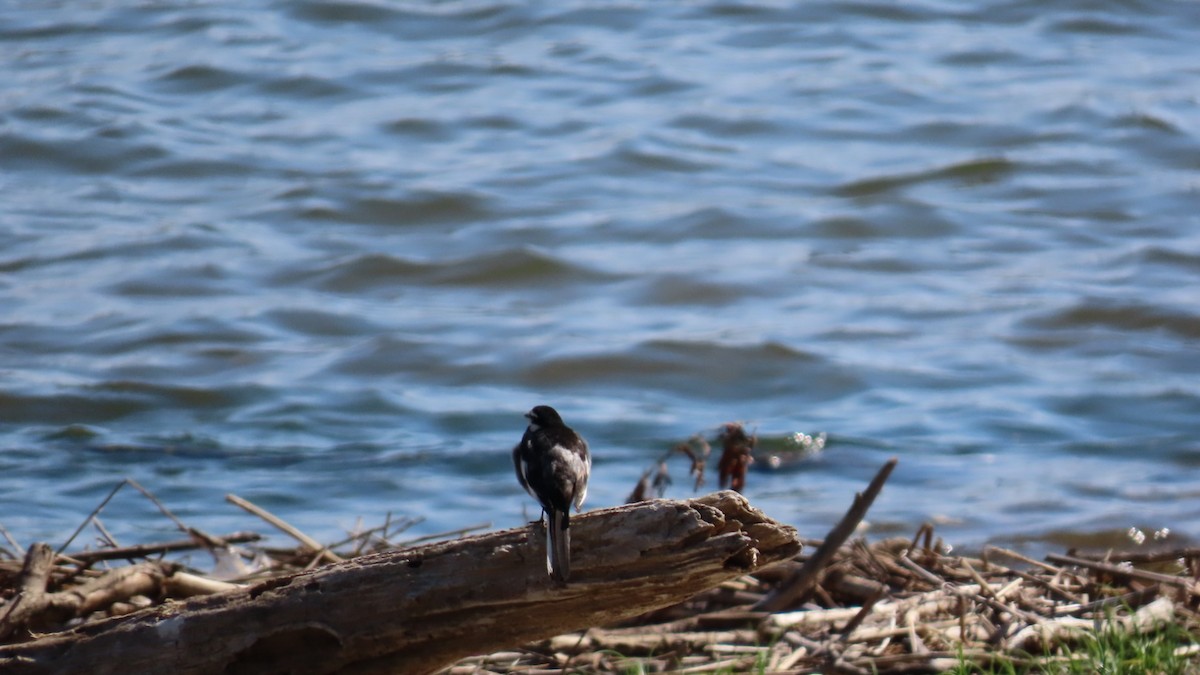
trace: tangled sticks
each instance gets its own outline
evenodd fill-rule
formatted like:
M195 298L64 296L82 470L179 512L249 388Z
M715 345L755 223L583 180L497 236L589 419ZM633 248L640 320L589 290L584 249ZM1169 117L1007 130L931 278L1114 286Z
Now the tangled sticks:
M431 672L467 655L519 644L569 630L612 624L682 600L764 566L791 558L801 548L795 530L765 517L738 494L726 491L687 501L659 500L584 513L573 522L575 573L568 588L550 584L537 560L545 555L537 525L363 556L312 570L281 576L247 587L160 605L0 649L0 669L7 673L92 673L121 672L166 673L252 672L327 673L352 667L361 672Z

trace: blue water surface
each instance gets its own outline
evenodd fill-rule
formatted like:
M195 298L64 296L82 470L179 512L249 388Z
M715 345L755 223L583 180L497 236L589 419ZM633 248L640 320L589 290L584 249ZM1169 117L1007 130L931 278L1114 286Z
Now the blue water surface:
M870 515L873 535L910 534L924 521L960 548L996 542L1034 551L1074 544L1131 546L1130 527L1186 544L1198 529L1200 381L1200 4L1189 2L642 2L513 3L485 1L100 2L83 5L18 2L0 7L0 524L20 543L64 540L119 481L133 477L189 525L216 533L269 527L223 500L228 492L250 499L325 542L391 515L420 518L412 537L479 524L512 528L538 514L515 480L509 456L531 405L550 403L591 442L595 463L588 507L617 505L670 446L734 420L757 432L761 444L745 493L769 514L819 538L889 456L900 466ZM122 491L100 516L121 544L175 537L175 526L134 490ZM668 497L693 495L683 459L676 459ZM802 448L796 435L824 435L824 449Z

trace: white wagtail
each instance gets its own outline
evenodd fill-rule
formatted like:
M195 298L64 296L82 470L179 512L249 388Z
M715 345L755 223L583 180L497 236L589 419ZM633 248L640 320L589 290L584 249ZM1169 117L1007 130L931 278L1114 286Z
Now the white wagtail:
M578 512L586 496L591 464L591 459L586 441L563 422L558 412L549 406L539 405L525 414L529 424L519 444L513 448L512 455L519 482L531 496L538 500L547 519L547 571L557 582L564 583L568 580L570 571L570 545L569 512L572 503Z

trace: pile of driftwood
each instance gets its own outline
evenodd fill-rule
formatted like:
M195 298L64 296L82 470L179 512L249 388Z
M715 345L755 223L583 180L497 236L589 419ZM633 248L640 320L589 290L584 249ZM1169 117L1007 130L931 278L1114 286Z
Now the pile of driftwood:
M941 672L966 662L985 669L1001 662L1039 672L1056 670L1073 646L1102 630L1147 634L1173 622L1200 633L1200 549L1062 555L1052 554L1043 562L1003 548L987 547L980 557L954 556L927 524L911 539L850 540L897 461L889 461L824 540L803 540L804 550L790 561L725 583L675 606L643 615L621 625L564 634L513 650L466 659L445 671L446 675L478 675L515 672L543 675L577 672L608 673L663 673L749 672L770 674L826 672L851 674ZM1199 644L1179 655L1200 657Z
M558 589L546 582L540 566L537 525L418 547L395 539L412 522L388 520L326 547L251 503L231 496L229 500L297 540L297 548L260 548L260 534L242 532L218 537L189 528L153 500L189 536L159 544L122 547L110 538L98 517L102 505L84 522L101 533L102 546L73 550L34 543L22 552L14 540L0 551L0 671L41 672L41 663L65 664L72 655L90 671L104 671L85 650L108 653L99 639L141 645L179 617L223 631L218 614L225 611L247 643L210 662L159 661L151 646L141 658L146 672L210 672L217 663L230 672L334 672L370 650L410 636L403 623L416 610L432 611L419 630L430 632L408 652L373 655L366 672L439 672L450 675L661 672L862 673L940 672L964 660L986 667L997 660L1051 670L1061 648L1099 630L1147 632L1173 621L1195 629L1200 550L1052 556L1041 562L1004 549L988 548L978 557L953 556L926 526L911 539L856 540L856 529L896 463L892 459L823 540L804 540L800 554L794 530L763 517L735 493L725 492L686 502L661 501L589 512L575 520L579 580ZM457 655L414 662L434 645L445 645L457 626L481 639L478 650L458 643ZM179 562L178 554L189 549L207 549L219 562L208 574ZM359 606L347 609L335 592L360 593ZM460 580L463 563L478 573L482 587ZM390 621L401 627L395 633L364 634ZM177 635L170 640L181 659L189 657ZM431 590L428 596L401 597L409 589ZM492 621L485 635L477 631L481 616ZM314 590L331 602L316 610ZM365 583L381 583L375 600ZM128 652L113 673L133 662ZM264 610L274 614L255 627Z
M797 607L782 611L763 611L773 592L810 558L801 554L794 562L729 582L674 607L655 612L622 625L560 635L517 649L466 659L444 672L450 675L594 673L883 673L944 672L964 661L986 669L1007 661L1020 671L1053 672L1070 657L1057 654L1100 630L1147 634L1175 621L1194 631L1200 627L1194 574L1200 549L1163 551L1151 556L1139 553L1113 553L1104 559L1050 555L1053 564L1029 559L1013 551L989 547L980 558L948 556L922 536L916 539L888 539L869 544L860 539L839 548L821 578ZM1165 563L1177 570L1173 575L1134 567L1129 561ZM1200 644L1181 654L1200 656Z
M37 542L25 549L1 526L0 533L7 545L0 543L0 644L18 641L22 627L28 631L56 630L111 616L125 614L167 598L183 598L241 588L253 582L294 573L380 551L396 549L485 529L491 524L482 523L451 531L401 540L395 538L417 523L416 519L387 516L379 526L360 527L340 541L325 546L272 513L236 495L228 494L225 500L256 516L296 541L296 547L268 547L258 544L267 538L258 532L243 531L217 536L182 523L155 495L130 478L117 484L67 540L56 548ZM180 531L180 537L156 543L123 545L112 536L99 516L106 506L123 488L133 488L153 503ZM77 550L66 552L88 526L96 531L96 539ZM190 560L187 555L200 552L200 560ZM198 567L208 568L206 573L197 572Z
M165 550L181 548L187 541L150 547L57 552L46 544L31 545L20 560L9 560L5 584L0 587L0 671L7 674L224 673L433 673L469 656L593 626L615 625L652 610L667 607L740 576L789 560L801 549L795 529L769 519L734 491L724 491L685 501L658 500L582 513L572 519L572 576L569 584L556 583L545 572L544 532L538 524L365 554L345 560L338 550L307 544L241 579L215 579L158 558ZM218 555L231 549L228 539L193 532L191 546L204 545ZM128 564L108 567L113 558L135 558Z

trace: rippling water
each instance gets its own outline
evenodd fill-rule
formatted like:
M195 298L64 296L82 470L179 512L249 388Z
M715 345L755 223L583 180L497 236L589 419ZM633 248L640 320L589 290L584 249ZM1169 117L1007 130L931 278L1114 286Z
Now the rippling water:
M515 481L508 454L532 404L551 403L592 442L596 464L589 506L618 504L664 448L729 420L744 420L762 439L746 493L769 513L819 537L889 455L902 462L871 517L877 533L908 533L932 518L947 540L971 547L992 540L1031 548L1067 542L1127 544L1125 530L1171 528L1171 541L1191 541L1198 525L1200 385L1200 4L1189 2L828 2L558 3L543 7L495 2L387 3L344 1L257 3L6 3L0 19L0 522L20 540L62 540L121 478L136 478L190 524L216 532L263 527L221 499L235 491L325 540L387 512L425 518L414 534L485 522L508 528L537 513ZM123 540L160 539L172 526L135 495L123 495L105 510L106 523ZM790 437L828 433L823 453L797 453ZM668 496L691 495L681 465Z

